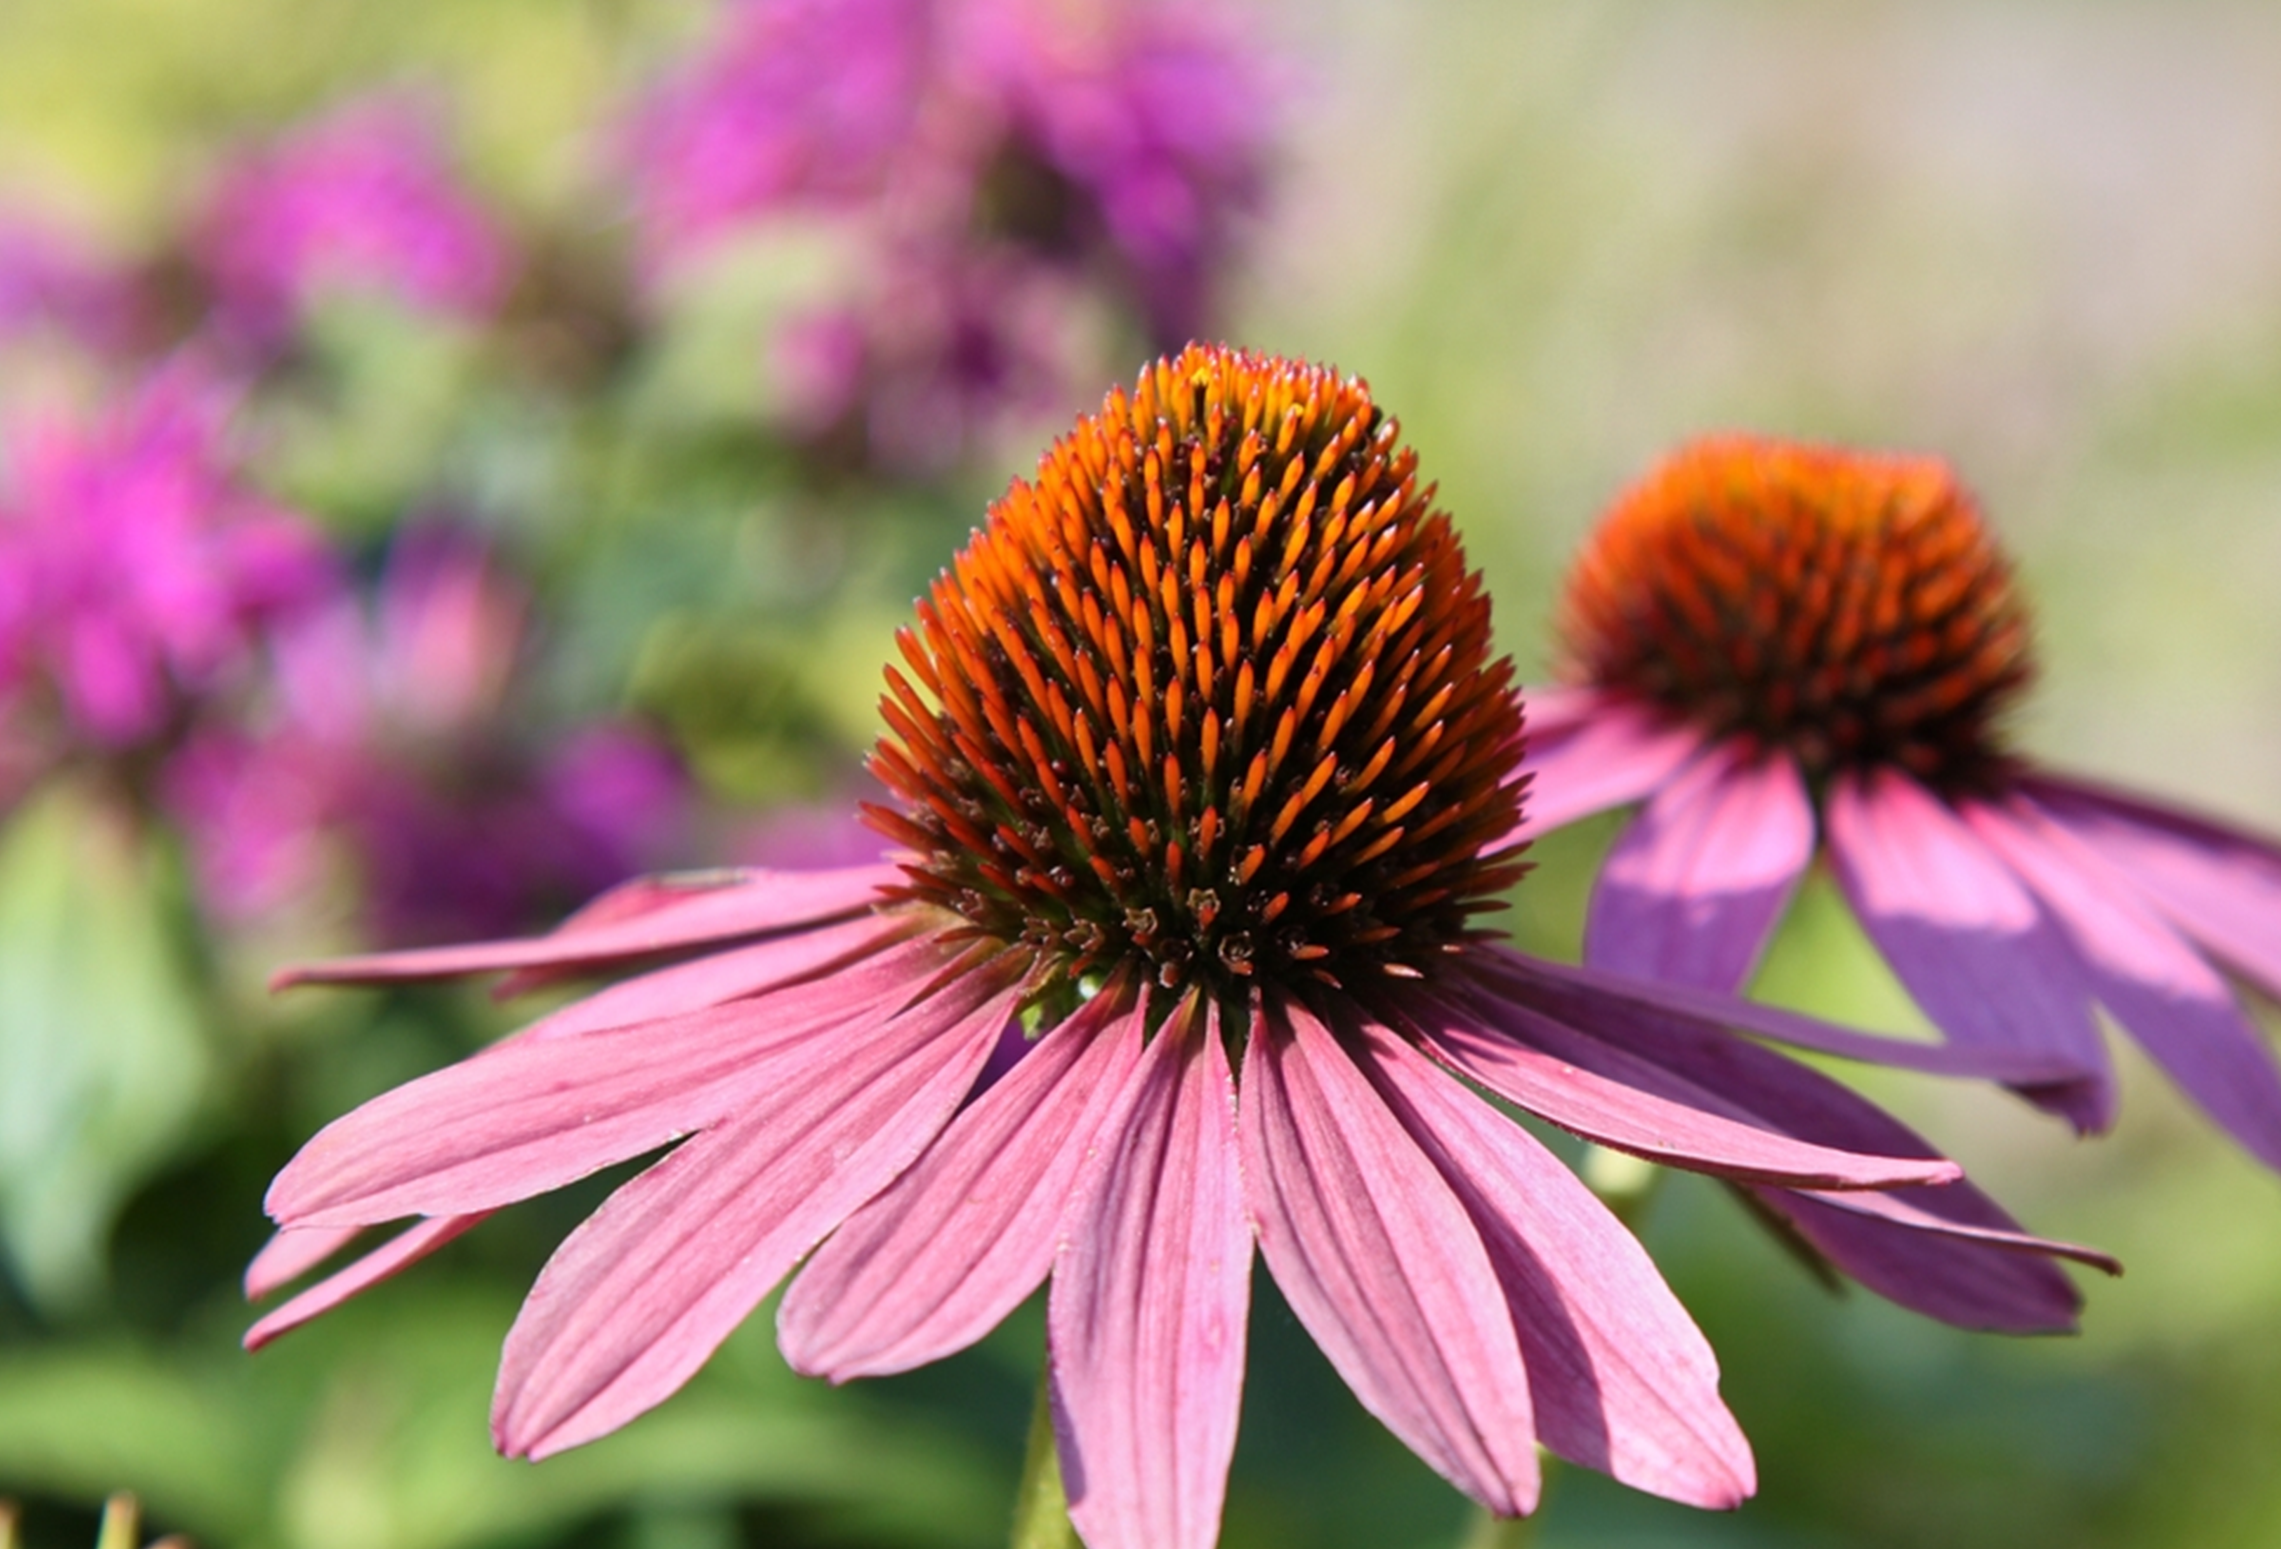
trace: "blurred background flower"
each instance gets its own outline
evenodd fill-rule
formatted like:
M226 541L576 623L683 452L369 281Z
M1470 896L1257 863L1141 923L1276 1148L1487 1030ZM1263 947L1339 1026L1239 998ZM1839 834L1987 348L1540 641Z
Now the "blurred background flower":
M234 1546L972 1544L1001 1541L1039 1348L1039 1309L943 1369L844 1393L793 1383L756 1325L673 1404L572 1461L523 1470L488 1454L480 1394L521 1287L600 1189L509 1210L393 1287L247 1361L237 1277L262 1240L261 1184L323 1119L505 1030L484 1001L437 990L269 1002L257 986L282 956L462 932L467 908L528 922L613 872L685 857L836 864L877 853L825 821L856 783L894 624L1012 473L1151 348L1202 331L1363 371L1436 471L1527 677L1545 676L1556 584L1594 513L1661 450L1717 428L1939 451L1982 493L2037 611L2046 682L2016 732L2033 755L2281 829L2281 620L2255 578L2281 572L2281 17L2251 0L1627 7L1582 0L1216 5L1158 0L628 0L624 3L20 0L0 10L0 378L9 533L72 586L0 585L9 686L0 773L0 1493L23 1499L27 1545L89 1543L105 1491L137 1488L158 1531ZM2269 1440L2281 1422L2281 1241L2274 1188L2127 1054L2120 1132L2093 1148L1985 1094L1891 1076L1871 1086L2041 1229L2117 1250L2132 1274L2089 1289L2082 1340L2012 1343L1952 1333L1866 1297L1832 1299L1684 1179L1659 1192L1643 1230L1730 1372L1723 1391L1760 1453L1762 1494L1737 1518L1687 1515L1577 1475L1551 1493L1544 1543L2264 1546L2281 1526ZM1225 1537L1253 1548L1450 1544L1463 1506L1360 1411L1263 1288ZM1809 875L1754 993L1895 1031L1925 1031L1823 878ZM1573 955L1607 821L1544 838L1511 918L1532 950Z

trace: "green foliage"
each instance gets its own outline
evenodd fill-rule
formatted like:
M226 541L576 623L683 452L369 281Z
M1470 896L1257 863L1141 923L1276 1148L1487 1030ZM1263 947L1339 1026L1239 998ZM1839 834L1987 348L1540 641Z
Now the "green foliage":
M124 1199L185 1140L215 1080L215 1058L200 1025L199 1004L184 970L170 875L147 830L96 792L59 780L18 807L0 831L0 1243L28 1295L52 1316L84 1311L102 1289L105 1245L112 1222Z

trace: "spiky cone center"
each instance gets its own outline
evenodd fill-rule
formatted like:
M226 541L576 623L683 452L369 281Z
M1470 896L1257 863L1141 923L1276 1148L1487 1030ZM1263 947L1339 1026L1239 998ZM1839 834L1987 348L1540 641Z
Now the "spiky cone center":
M1998 737L2002 716L2032 676L2028 620L2007 564L1954 472L1938 458L1868 454L1748 436L1707 438L1680 449L1617 499L1587 543L1568 580L1561 625L1571 677L1645 698L1719 735L1743 735L1789 750L1817 783L1840 770L1895 766L1948 793L2002 787L2008 768Z
M1152 366L1051 447L1030 481L1015 481L899 638L909 677L890 666L874 770L909 810L870 809L875 825L914 851L904 897L955 912L979 934L1030 946L1071 982L1121 969L1232 1001L1263 985L1418 975L1469 939L1469 920L1517 878L1521 709L1509 661L1492 657L1488 601L1398 432L1360 381L1298 362L1194 345Z

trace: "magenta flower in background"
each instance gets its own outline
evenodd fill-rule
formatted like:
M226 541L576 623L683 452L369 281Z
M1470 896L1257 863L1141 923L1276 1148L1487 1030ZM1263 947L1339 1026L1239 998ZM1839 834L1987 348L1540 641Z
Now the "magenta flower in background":
M911 157L939 40L938 0L739 0L724 7L711 42L637 111L626 133L644 238L654 261L666 261L760 215L791 210L866 206L880 197L903 161Z
M867 0L844 6L805 0L743 0L724 8L713 44L649 98L628 129L626 159L650 268L664 274L726 233L790 217L828 223L849 244L845 296L789 318L770 348L798 430L833 445L858 432L866 455L888 466L937 468L972 446L983 428L1066 400L1079 371L1076 341L1120 309L1157 348L1174 348L1206 327L1241 225L1263 199L1271 101L1263 66L1233 33L1195 7L1126 0L1034 5L1026 0Z
M1221 16L1193 3L1106 3L1089 6L1014 0L979 8L984 66L1009 125L1008 154L1047 174L1058 189L1012 172L1015 184L1029 183L1029 238L1059 247L1091 247L1103 253L1135 296L1154 342L1170 349L1208 326L1216 285L1234 252L1240 225L1264 204L1274 92L1263 62L1242 44Z
M406 304L448 316L481 317L499 304L514 263L505 236L457 180L434 124L414 99L391 97L354 102L246 154L225 170L196 223L190 245L225 326L263 345L274 345L292 330L313 297L330 290L380 291Z
M1591 902L1585 957L1599 968L1725 991L1746 983L1799 878L1824 853L1857 918L1906 988L1954 1048L2047 1056L2073 1068L2072 1078L2023 1090L2088 1131L2113 1122L2115 1079L2092 1013L2102 1006L2213 1119L2265 1164L2281 1168L2281 1070L2220 968L2281 996L2281 842L2044 768L2004 746L2000 720L2031 675L2025 608L1972 500L1939 460L1862 454L1737 436L1686 446L1616 502L1581 554L1569 583L1564 630L1570 686L1538 696L1531 833L1604 809L1644 801L1609 855Z
M213 697L244 686L255 670L262 635L331 594L336 567L321 537L307 522L267 501L240 478L227 434L232 395L184 366L155 373L110 408L80 423L36 416L12 427L0 495L0 704L17 740L41 745L51 761L81 749L108 755L144 749L184 732Z
M125 349L140 329L142 306L129 274L62 230L23 216L0 212L0 341L49 332L92 350L107 352Z
M1294 363L1200 347L1155 366L1052 449L935 586L889 680L874 770L902 801L870 816L907 851L890 864L630 883L539 939L348 960L287 977L362 982L507 970L510 988L631 969L634 974L466 1061L386 1094L326 1128L277 1178L268 1205L283 1229L247 1275L256 1296L312 1270L369 1225L413 1217L410 1229L269 1313L247 1337L256 1346L396 1272L507 1204L672 1144L557 1250L506 1341L492 1420L502 1450L540 1458L607 1433L663 1401L788 1274L778 1336L794 1367L837 1380L907 1369L971 1344L1046 1280L1054 1415L1072 1518L1093 1549L1201 1549L1215 1541L1240 1397L1253 1247L1359 1399L1444 1476L1500 1514L1534 1508L1538 1443L1644 1489L1703 1506L1733 1506L1754 1488L1750 1450L1718 1394L1714 1357L1631 1235L1545 1148L1476 1095L1476 1086L1600 1143L1908 1225L1919 1242L1997 1244L2024 1270L1984 1294L2031 1326L2066 1326L2075 1303L2047 1254L2095 1255L2026 1237L1915 1136L1843 1087L1728 1030L1733 1026L1857 1054L1876 1041L1790 1015L1535 962L1473 924L1516 877L1522 709L1458 542L1363 383ZM1936 1048L1913 1056L1926 1067L1985 1072L1988 1063Z
M271 723L255 733L216 733L186 752L170 771L170 793L190 835L208 897L227 915L244 918L283 906L325 879L330 858L344 862L358 881L368 928L379 941L402 944L524 928L658 861L681 834L689 792L678 762L653 738L628 724L592 723L550 740L513 726L507 709L529 646L528 598L479 538L447 527L422 526L399 536L369 612L348 598L279 641L278 700Z

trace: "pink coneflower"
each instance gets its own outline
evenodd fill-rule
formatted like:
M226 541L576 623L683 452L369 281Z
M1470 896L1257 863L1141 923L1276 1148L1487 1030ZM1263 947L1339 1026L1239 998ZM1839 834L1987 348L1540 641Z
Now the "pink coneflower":
M1299 1317L1366 1406L1449 1480L1500 1514L1532 1509L1542 1444L1644 1489L1705 1506L1733 1506L1754 1487L1750 1451L1717 1393L1714 1357L1627 1230L1539 1143L1474 1088L1608 1145L1949 1234L2002 1242L2043 1275L2057 1246L2022 1237L1918 1139L1846 1089L1727 1030L1731 1024L1844 1049L1858 1036L1718 997L1704 1002L1528 959L1474 923L1517 876L1522 708L1453 530L1362 382L1296 363L1196 346L1108 399L1006 494L903 635L873 768L904 804L870 814L908 853L889 866L643 882L607 895L543 939L349 960L289 977L367 982L504 970L518 987L620 968L645 970L330 1125L279 1176L268 1205L285 1229L248 1275L257 1294L315 1266L363 1226L414 1216L415 1226L258 1323L256 1345L392 1273L506 1204L672 1144L557 1250L507 1339L492 1420L503 1451L541 1457L605 1434L669 1396L789 1273L778 1335L794 1367L838 1381L926 1364L976 1340L1047 1279L1052 1400L1072 1518L1094 1549L1200 1549L1214 1541L1237 1418L1254 1245ZM1960 1200L1941 1217L1888 1188Z
M1644 800L1602 871L1589 912L1585 956L1593 966L1723 991L1746 983L1796 884L1820 849L1872 941L1932 1021L1957 1048L2045 1055L2075 1068L2073 1079L2026 1090L2085 1130L2111 1123L2116 1092L2092 1008L2103 1007L2215 1120L2265 1163L2281 1167L2281 1070L2214 963L2281 994L2281 843L2045 769L2005 747L2000 722L2031 676L2028 620L2005 561L1949 467L1934 458L1867 455L1737 435L1684 447L1618 500L1579 557L1566 594L1567 687L1538 696L1530 832L1599 810Z
M231 394L180 366L158 372L106 411L77 422L57 417L28 418L12 427L0 480L0 707L15 739L37 743L51 760L83 751L105 756L142 752L182 733L208 701L246 680L266 630L329 594L336 572L315 529L256 493L239 475L228 433Z
M248 155L229 168L209 198L192 239L193 254L227 327L264 345L274 344L293 327L313 299L329 290L373 291L445 316L487 315L505 292L511 261L507 242L491 218L459 184L430 121L410 98L376 98L349 104Z

